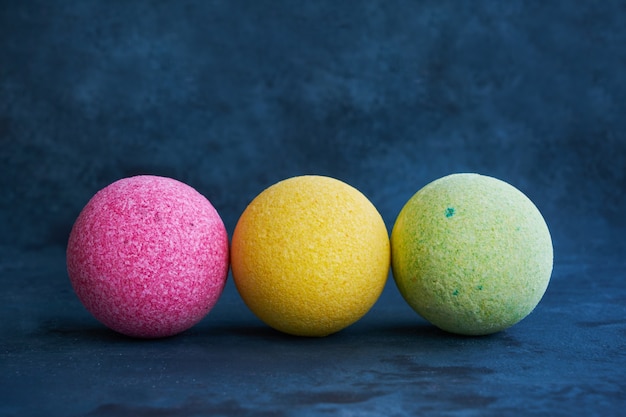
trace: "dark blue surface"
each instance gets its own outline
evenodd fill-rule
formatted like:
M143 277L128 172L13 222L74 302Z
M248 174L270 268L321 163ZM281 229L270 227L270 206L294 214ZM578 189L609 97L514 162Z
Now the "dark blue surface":
M0 1L0 318L0 415L14 416L333 415L619 415L626 405L626 256L624 208L626 204L626 9L621 1L568 2L428 1L297 2L277 1L90 1ZM549 289L534 313L513 328L489 337L461 338L435 330L408 308L390 280L380 301L359 323L323 340L288 337L265 327L244 307L231 281L212 313L199 325L177 337L155 341L125 339L102 327L84 310L72 292L65 270L64 249L72 222L95 191L124 176L145 173L170 176L192 185L211 200L222 216L230 235L246 204L267 186L292 175L317 174L334 176L360 189L379 209L389 229L406 200L425 184L448 173L470 171L495 176L519 188L535 202L547 221L554 240L555 268Z

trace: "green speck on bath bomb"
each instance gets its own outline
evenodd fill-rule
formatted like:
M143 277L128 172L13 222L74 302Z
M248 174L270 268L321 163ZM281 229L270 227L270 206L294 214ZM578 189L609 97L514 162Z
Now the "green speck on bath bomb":
M470 335L481 335L495 333L516 324L533 311L547 289L553 267L553 249L549 230L539 210L522 192L506 182L490 177L477 174L453 174L434 181L422 188L405 204L395 222L391 237L392 269L394 280L403 297L414 310L433 324L449 332Z

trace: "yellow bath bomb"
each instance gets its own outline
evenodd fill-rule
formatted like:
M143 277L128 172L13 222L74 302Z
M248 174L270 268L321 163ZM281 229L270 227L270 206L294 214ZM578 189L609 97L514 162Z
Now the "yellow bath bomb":
M286 333L303 336L325 336L338 331L357 321L370 309L380 296L389 273L390 261L390 246L387 229L380 215L370 201L356 189L339 180L322 176L298 176L281 181L266 189L253 200L241 215L232 237L231 263L234 282L243 300L253 313L269 326Z
M483 335L501 331L517 323L533 311L547 289L553 267L553 249L549 230L539 210L522 192L505 182L491 177L475 174L453 174L432 182L417 192L402 209L393 227L391 238L393 276L400 292L411 307L424 318L443 330L464 335Z

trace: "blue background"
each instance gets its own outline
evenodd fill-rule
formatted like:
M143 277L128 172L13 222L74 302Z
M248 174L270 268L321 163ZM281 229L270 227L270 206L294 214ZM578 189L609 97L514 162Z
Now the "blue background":
M95 415L189 414L284 415L313 413L410 415L425 411L446 415L538 413L611 412L626 402L624 245L626 189L626 5L621 1L309 1L88 1L0 1L0 272L2 316L0 414ZM404 305L391 279L377 307L352 329L323 341L295 341L268 330L246 311L231 282L215 310L196 329L168 341L139 343L115 337L91 318L73 296L64 268L64 248L74 219L95 192L119 178L139 174L166 175L185 182L204 194L220 212L230 236L246 205L267 186L293 175L314 174L333 176L358 188L376 205L390 230L405 201L430 181L453 172L476 172L501 178L520 189L537 204L552 232L556 264L550 288L536 312L513 329L489 338L452 338L431 328ZM88 385L97 387L99 395L85 393ZM178 361L181 356L194 359L186 366Z

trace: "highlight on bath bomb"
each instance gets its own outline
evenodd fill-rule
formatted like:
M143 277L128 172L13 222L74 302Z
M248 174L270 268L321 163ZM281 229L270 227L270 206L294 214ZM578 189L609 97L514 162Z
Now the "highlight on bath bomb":
M401 294L411 307L425 319L445 331L466 335L484 335L498 332L516 324L532 312L543 296L549 283L553 264L553 247L548 227L537 207L520 191L504 181L477 174L463 173L450 175L431 182L410 198L397 217L391 234L392 270L394 279Z
M73 288L81 302L94 317L108 327L125 335L141 338L155 338L175 335L188 329L205 317L216 303L224 288L229 266L228 236L219 214L207 199L190 186L170 178L145 175L121 179L100 190L84 207L72 228L67 248L67 269Z
M330 177L308 175L289 178L271 186L258 195L243 212L233 233L231 248L231 267L236 287L245 303L256 316L273 328L288 334L303 336L326 336L349 326L366 314L379 298L389 273L390 259L390 247L388 233L382 218L370 201L359 191L346 183Z

